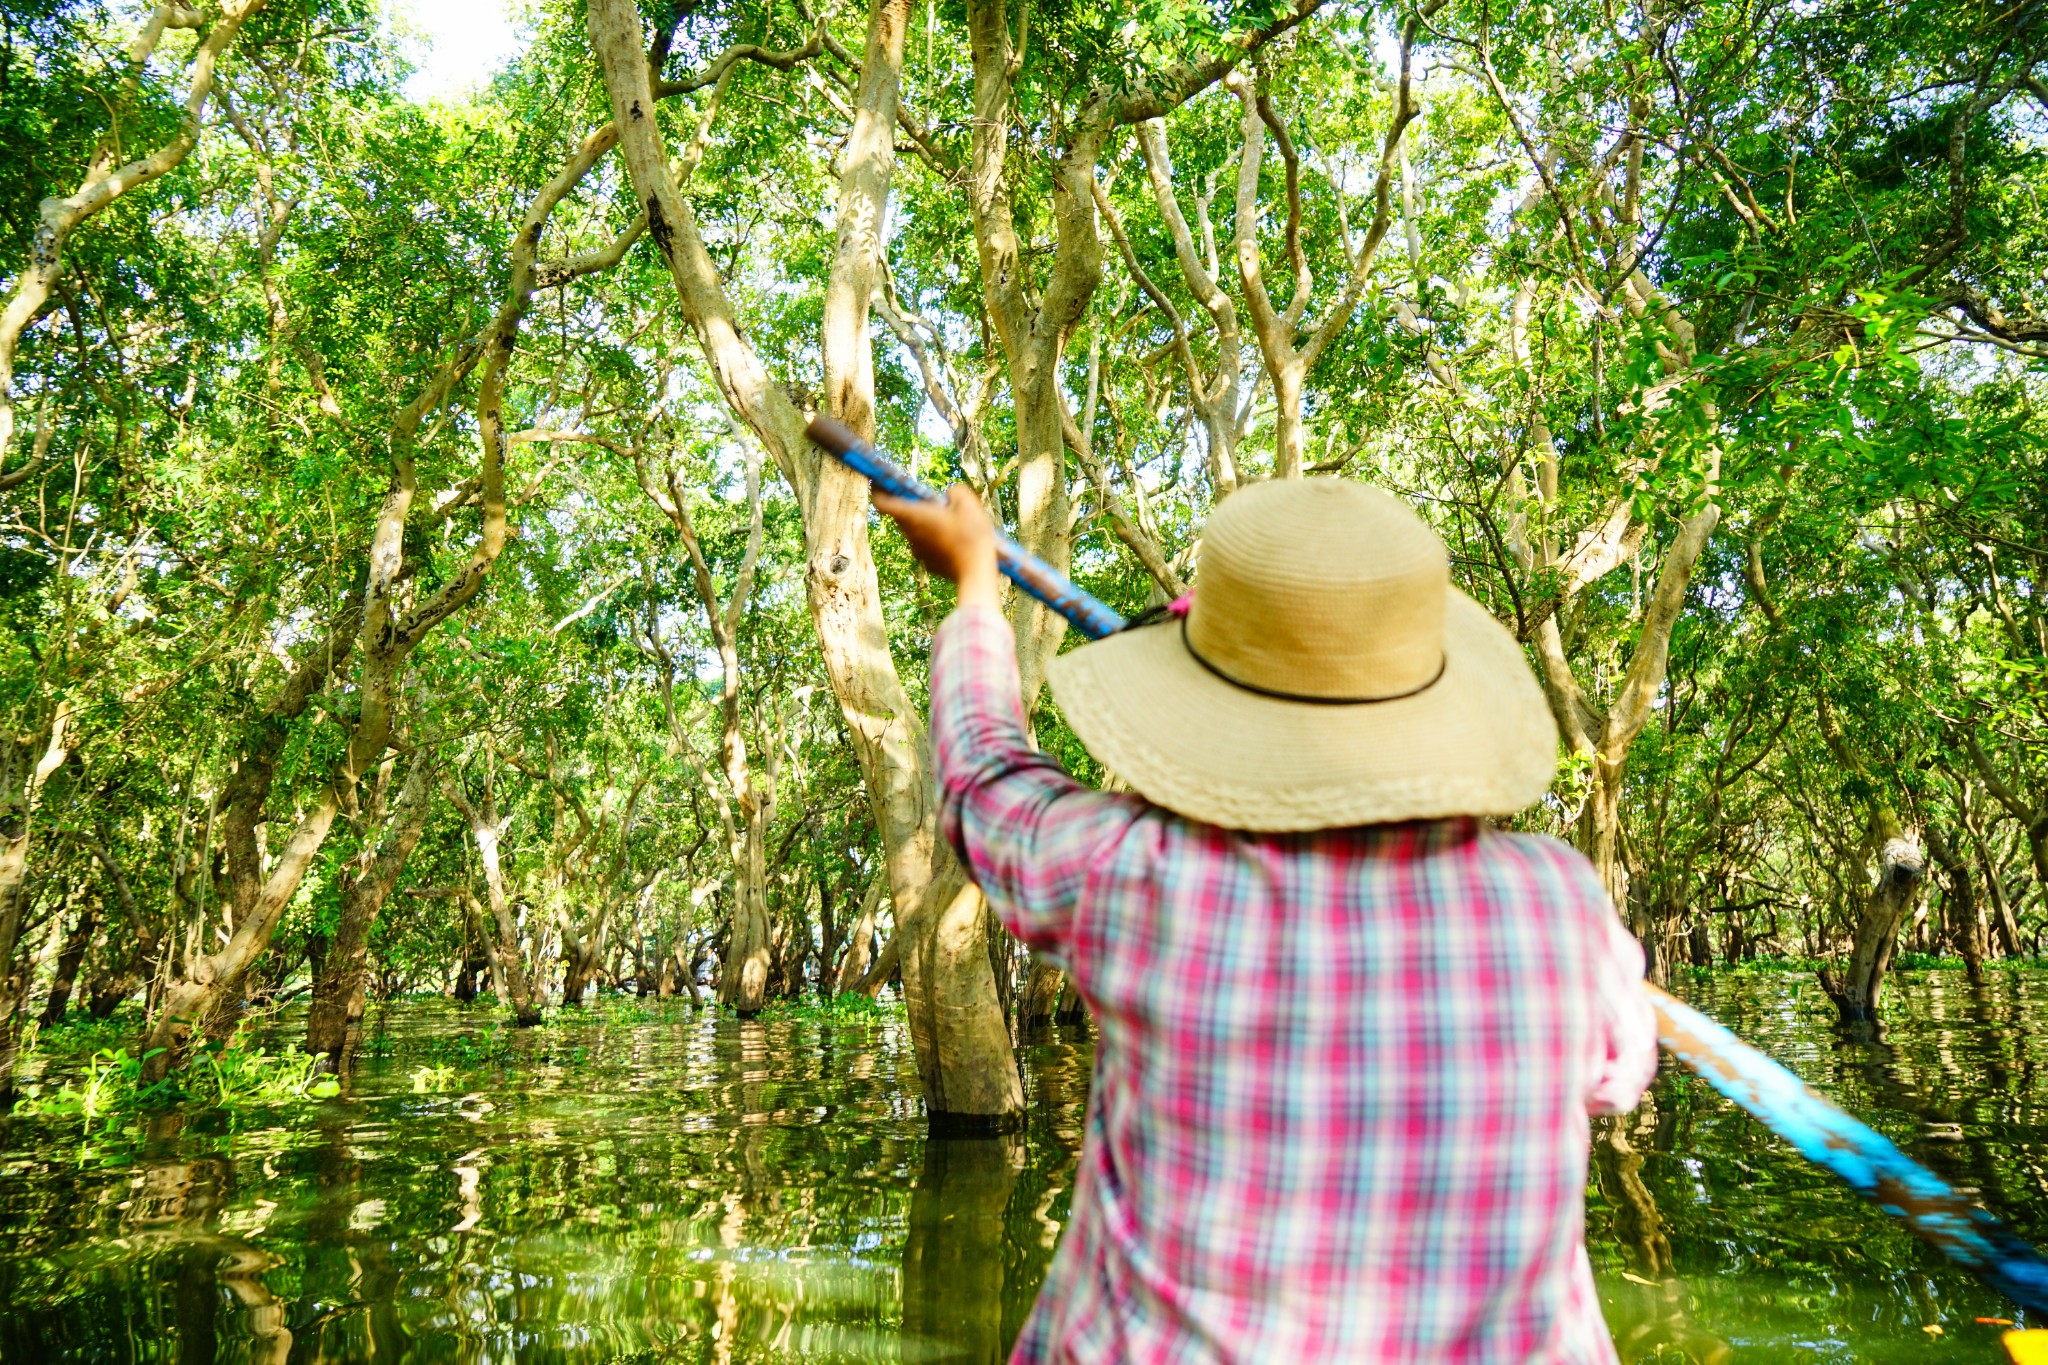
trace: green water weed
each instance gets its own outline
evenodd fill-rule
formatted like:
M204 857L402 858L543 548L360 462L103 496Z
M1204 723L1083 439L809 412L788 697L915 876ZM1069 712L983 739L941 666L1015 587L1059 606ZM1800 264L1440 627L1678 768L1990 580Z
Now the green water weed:
M22 1055L38 1054L46 1056L90 1057L103 1050L115 1049L127 1044L145 1031L146 1021L139 1012L124 1009L102 1020L82 1011L73 1011L57 1024L44 1026L37 1019L25 1026L19 1047Z
M150 1083L143 1080L144 1065L163 1049L132 1055L124 1048L101 1048L87 1059L81 1075L54 1087L27 1086L18 1112L50 1117L78 1117L89 1125L111 1116L171 1108L184 1102L210 1108L233 1109L325 1100L341 1093L338 1080L319 1071L317 1059L295 1048L274 1055L262 1048L237 1048L216 1041L201 1046L185 1069Z
M210 1102L223 1107L274 1104L331 1098L341 1093L337 1079L318 1070L319 1060L294 1047L274 1055L261 1048L238 1048L211 1041L203 1046L189 1071L201 1072L215 1090Z
M902 1016L906 1011L900 1001L876 999L857 992L831 996L809 995L773 1001L762 1010L759 1017L765 1020L813 1023L877 1022Z
M455 1067L444 1065L438 1067L420 1066L411 1073L412 1091L417 1094L441 1093L454 1087L456 1080Z
M168 1079L146 1084L141 1080L143 1066L159 1049L132 1057L125 1048L101 1048L87 1059L83 1074L51 1090L39 1085L25 1086L16 1112L45 1117L77 1117L89 1125L111 1115L167 1107L183 1097L175 1081Z
M505 1063L514 1057L515 1049L508 1031L502 1022L493 1022L485 1030L432 1037L420 1044L417 1050L432 1061L464 1069L473 1069Z

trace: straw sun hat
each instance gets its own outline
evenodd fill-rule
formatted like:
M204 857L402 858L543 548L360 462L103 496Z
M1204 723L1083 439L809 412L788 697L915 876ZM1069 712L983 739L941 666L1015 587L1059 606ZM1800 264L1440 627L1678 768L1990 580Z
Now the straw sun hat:
M1234 494L1210 519L1201 542L1196 589L1185 615L1123 631L1059 657L1048 679L1072 730L1104 765L1155 804L1204 823L1253 831L1299 831L1434 817L1514 813L1539 799L1553 778L1557 732L1539 687L1515 639L1480 606L1450 585L1447 554L1439 538L1401 500L1354 482L1327 478L1259 483Z

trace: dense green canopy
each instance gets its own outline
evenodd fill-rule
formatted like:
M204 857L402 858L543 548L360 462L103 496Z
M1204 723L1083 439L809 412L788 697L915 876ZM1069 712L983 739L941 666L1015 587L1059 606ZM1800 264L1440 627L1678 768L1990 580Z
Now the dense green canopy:
M1008 1113L1006 1012L1049 1014L1060 982L985 924L935 832L920 717L926 642L948 599L799 435L805 412L837 413L932 479L973 483L1032 547L1129 612L1185 587L1208 510L1247 481L1310 475L1372 480L1412 500L1451 545L1458 581L1525 641L1561 725L1561 778L1523 824L1573 839L1595 860L1658 971L1762 954L1815 958L1845 1018L1867 1016L1898 945L1980 959L2039 951L2048 891L2048 9L1759 0L1384 7L1303 0L875 4L536 2L522 55L466 100L410 103L388 13L355 0L240 0L183 6L19 0L0 40L0 616L0 1000L9 1041L37 1010L145 1000L163 1067L253 1003L313 990L312 1050L339 1053L365 991L490 989L524 1022L601 986L717 995L727 1005L903 981L933 1112ZM1021 599L1013 612L1039 741L1086 777L1099 774L1039 687L1045 659L1074 641ZM947 1073L933 1040L969 1026Z

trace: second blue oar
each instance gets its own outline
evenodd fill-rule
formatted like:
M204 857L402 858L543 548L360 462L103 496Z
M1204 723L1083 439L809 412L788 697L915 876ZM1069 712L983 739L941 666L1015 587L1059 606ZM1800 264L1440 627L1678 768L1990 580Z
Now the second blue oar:
M1124 617L1098 599L1076 587L1064 574L1013 540L998 533L998 561L1001 571L1028 594L1065 618L1089 638L1100 638L1122 627ZM920 481L864 441L842 423L821 415L811 420L806 431L811 440L885 492L901 498L926 501L944 501L944 495Z
M2048 1261L1993 1214L1972 1203L1890 1141L1808 1087L1799 1077L1697 1010L1646 983L1664 1050L1813 1161L1898 1219L1957 1264L1973 1272L2021 1306L2048 1313ZM1077 587L1055 569L1007 539L999 539L999 561L1005 573L1038 600L1055 609L1089 638L1101 638L1123 627L1122 615ZM836 422L818 417L808 427L812 440L886 491L904 497L936 500L941 497Z

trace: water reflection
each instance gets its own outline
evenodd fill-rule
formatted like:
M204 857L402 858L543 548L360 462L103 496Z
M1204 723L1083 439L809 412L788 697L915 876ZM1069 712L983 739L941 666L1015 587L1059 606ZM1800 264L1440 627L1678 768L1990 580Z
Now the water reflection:
M164 1115L83 1139L76 1123L12 1120L0 1134L0 1361L214 1362L999 1361L1022 1323L1067 1213L1091 1056L1084 1036L1056 1027L1034 1038L1024 1060L1034 1104L1030 1129L1018 1137L924 1142L908 1043L897 1025L630 1017L615 1011L496 1041L483 1014L434 1003L396 1008L342 1101L252 1117ZM1784 1148L1699 1082L1666 1074L1642 1111L1596 1128L1587 1224L1605 1310L1626 1361L1995 1360L1995 1329L1971 1321L2012 1311ZM1910 973L1899 980L1882 1040L1843 1042L1817 986L1794 976L1692 982L1685 993L1855 1109L1948 1179L1975 1189L2028 1235L2048 1235L2048 1155L2042 1131L2042 1044L2026 1027L2048 995L2048 975L1999 973L1975 990L1960 975ZM454 1070L416 1091L414 1073L429 1064Z

